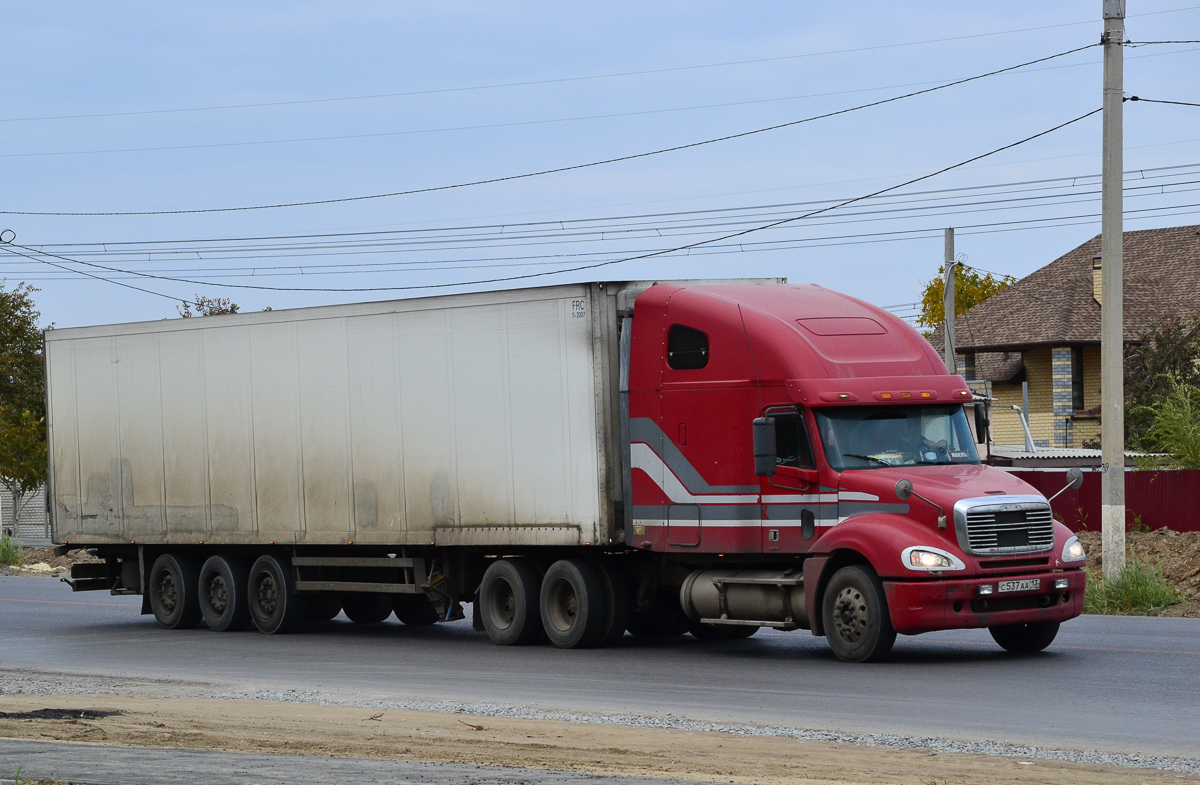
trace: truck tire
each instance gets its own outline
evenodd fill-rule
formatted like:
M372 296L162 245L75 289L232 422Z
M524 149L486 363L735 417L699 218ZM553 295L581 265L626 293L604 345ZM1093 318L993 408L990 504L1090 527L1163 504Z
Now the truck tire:
M886 658L894 643L897 634L892 625L882 584L873 570L868 566L853 565L838 570L825 587L822 605L822 617L829 646L840 660L847 662L875 662Z
M256 560L250 570L247 596L253 623L259 631L267 634L286 633L296 630L305 617L306 598L296 592L290 559L271 555L263 555Z
M425 594L395 594L392 599L392 606L398 620L408 626L427 626L436 623L439 619L438 614L432 603Z
M332 620L342 612L341 597L336 593L330 592L306 593L304 621L309 622L324 622Z
M591 562L580 559L563 559L552 564L543 577L540 593L540 605L542 624L551 643L560 648L585 648L597 645L606 632L606 597L600 572Z
M609 560L599 559L593 562L601 578L605 607L603 630L597 646L604 647L615 645L624 637L631 610L631 601L628 580L620 567Z
M198 597L203 620L210 629L217 631L240 631L246 629L252 624L246 594L249 583L249 563L241 558L213 555L205 561L199 572Z
M996 642L1007 651L1017 653L1031 653L1041 651L1048 647L1054 640L1059 629L1060 623L1055 621L1022 624L1002 625L989 627L989 631Z
M158 623L166 629L191 629L200 622L202 617L198 594L199 585L197 561L191 557L173 553L159 555L152 566L149 578L149 588L151 609Z
M687 632L687 618L679 604L678 591L661 588L655 592L648 608L631 612L626 629L637 638L652 638L678 636Z
M350 620L358 624L375 624L383 622L391 616L393 608L391 598L386 594L359 592L349 592L341 594L341 602L343 611Z
M494 561L485 571L480 588L480 611L485 630L492 642L501 645L524 645L538 642L544 635L540 612L539 599L540 577L535 567L524 559L500 559Z

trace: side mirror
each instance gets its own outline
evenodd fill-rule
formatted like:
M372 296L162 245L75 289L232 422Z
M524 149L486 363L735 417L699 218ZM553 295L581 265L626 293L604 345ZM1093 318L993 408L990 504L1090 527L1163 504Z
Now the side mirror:
M1083 485L1083 473L1078 467L1071 467L1067 473L1067 485L1048 499L1048 501L1052 501L1068 489L1077 489Z
M907 479L900 479L895 486L895 493L898 498L902 500L906 500L912 496L914 492L914 488L912 482Z
M988 429L990 425L990 420L986 406L982 401L978 401L973 408L976 434L980 444L986 444L988 441Z
M752 424L753 438L754 466L756 475L763 477L769 477L775 475L777 470L777 451L776 442L775 419L771 417L761 417L753 420Z

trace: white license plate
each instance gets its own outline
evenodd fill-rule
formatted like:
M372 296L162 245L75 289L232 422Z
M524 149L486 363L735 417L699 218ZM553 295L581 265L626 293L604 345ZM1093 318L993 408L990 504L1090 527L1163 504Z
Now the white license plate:
M998 592L1003 593L1031 591L1035 591L1040 589L1041 583L1041 579L1022 579L1018 580L998 581Z

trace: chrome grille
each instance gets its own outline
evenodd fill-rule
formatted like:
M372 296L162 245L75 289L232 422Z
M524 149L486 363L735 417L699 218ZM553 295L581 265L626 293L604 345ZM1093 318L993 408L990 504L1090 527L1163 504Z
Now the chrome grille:
M960 546L967 553L978 555L1004 555L1042 552L1052 548L1055 540L1052 512L1045 498L1032 496L997 496L961 500L955 506L955 522Z

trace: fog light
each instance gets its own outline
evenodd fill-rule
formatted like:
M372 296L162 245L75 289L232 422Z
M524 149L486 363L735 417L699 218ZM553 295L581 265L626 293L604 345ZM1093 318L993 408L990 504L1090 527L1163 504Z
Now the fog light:
M994 585L981 585L977 587L977 594L982 596L983 595L992 595L994 592Z
M1056 578L1053 582L1053 589L1065 589L1069 587L1069 578Z

